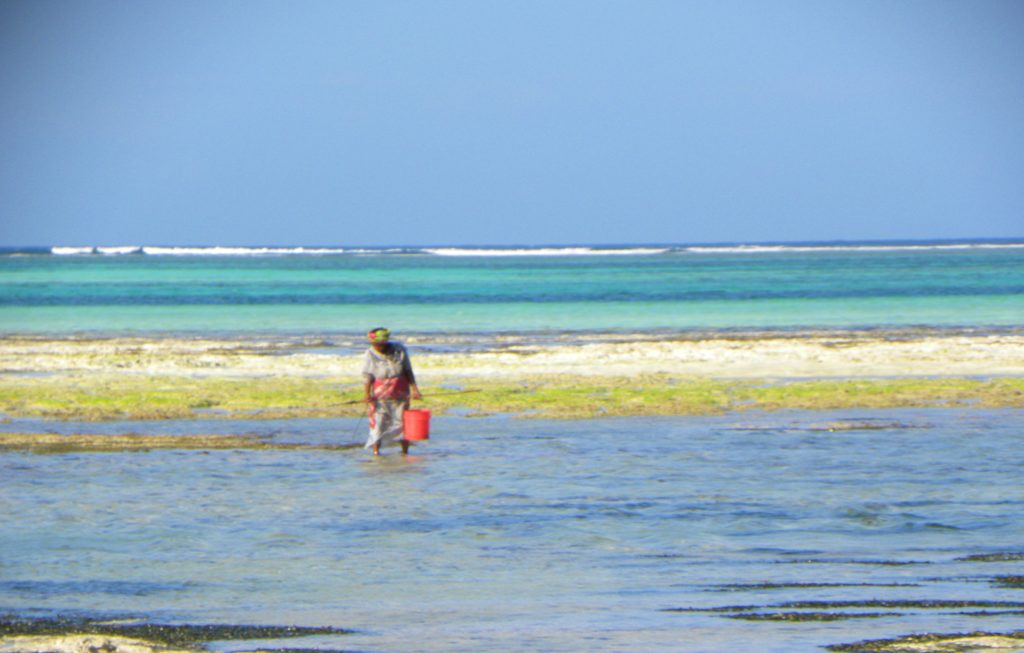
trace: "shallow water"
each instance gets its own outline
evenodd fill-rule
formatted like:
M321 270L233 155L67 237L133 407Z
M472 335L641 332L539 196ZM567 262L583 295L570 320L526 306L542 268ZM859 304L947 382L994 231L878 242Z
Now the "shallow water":
M913 326L1001 328L1019 326L1024 307L1024 248L1019 243L1002 247L971 245L950 249L913 245L882 247L775 248L704 250L669 248L663 254L623 256L439 256L381 251L353 256L100 256L4 256L0 251L0 333L61 334L255 334L361 334L378 323L409 333L473 334L600 331L909 327Z
M995 576L1022 575L1024 546L1024 417L1017 411L939 410L754 413L694 418L636 418L583 421L435 418L432 440L404 459L393 450L377 461L359 451L170 451L44 455L1 453L0 612L132 614L159 621L326 625L356 629L358 634L280 644L366 651L746 651L818 651L824 645L920 632L1006 631L1021 627L1022 614L963 615L1024 610L1024 590L993 584ZM14 421L6 431L256 433L287 441L347 443L364 437L356 420L244 422L196 420L155 424L63 424ZM821 607L800 609L780 606L791 601L864 601L873 600L1010 601L1014 606ZM748 621L731 615L794 612L894 612L882 618L794 622ZM751 605L746 611L669 611ZM980 554L1015 554L996 561L963 560Z

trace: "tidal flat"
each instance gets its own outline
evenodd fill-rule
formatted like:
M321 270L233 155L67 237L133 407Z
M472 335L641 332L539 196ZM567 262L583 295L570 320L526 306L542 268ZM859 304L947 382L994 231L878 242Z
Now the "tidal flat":
M207 650L207 645L214 642L281 640L329 635L334 636L349 634L347 630L328 627L311 627L211 624L164 624L147 622L136 618L112 619L80 617L21 618L0 618L0 653L46 652L53 653L189 653ZM302 648L251 648L245 653L312 653ZM321 648L317 653L341 653Z
M1024 408L1024 378L905 378L817 380L732 380L705 378L680 378L664 375L577 378L562 376L516 378L513 370L508 380L476 379L466 384L424 382L421 387L425 398L421 405L439 415L484 416L504 413L526 418L588 419L597 417L714 415L740 411L797 409L824 411L857 408L952 407ZM0 413L8 416L84 421L184 419L188 418L269 419L351 417L363 414L362 388L350 379L273 376L262 378L235 378L183 376L138 376L54 373L44 377L0 375Z
M827 650L837 653L982 653L993 651L1004 653L1018 653L1024 649L1024 631L1017 631L1006 633L993 633L980 631L968 633L912 635L889 639L870 640L855 643L827 646Z
M5 478L8 526L0 536L6 580L0 580L0 610L19 623L41 613L54 620L55 636L83 634L73 621L130 618L141 624L294 624L354 630L351 634L301 637L292 644L314 651L644 650L725 653L759 642L765 651L926 651L1020 650L1022 506L1019 497L1024 369L1018 336L878 339L854 337L614 342L469 353L437 352L428 341L411 345L427 408L437 413L431 440L405 459L390 451L378 461L355 452L365 435L357 355L318 342L192 341L181 339L8 339L0 343L1 470ZM171 644L139 634L99 633L105 639L31 643L9 630L4 651L55 650L142 653L125 639L166 651ZM282 644L189 642L174 646L221 651L286 650Z
M277 442L267 438L249 435L159 435L134 433L118 434L97 434L11 433L0 433L0 451L24 451L41 454L54 454L100 452L145 452L155 450L199 450L203 451L222 450L316 450L327 451L357 448L359 444L332 444L324 443L312 444Z
M963 334L845 332L829 334L736 334L703 338L619 337L546 346L500 343L481 351L453 352L448 344L421 337L410 345L426 406L437 414L472 416L511 414L521 417L579 419L604 417L711 415L753 410L837 410L851 408L945 407L1024 408L1024 337L1013 334L967 336ZM363 414L359 348L334 346L320 339L228 340L168 338L53 338L8 336L0 339L0 413L8 416L84 421L183 419L187 418L274 419L358 416Z

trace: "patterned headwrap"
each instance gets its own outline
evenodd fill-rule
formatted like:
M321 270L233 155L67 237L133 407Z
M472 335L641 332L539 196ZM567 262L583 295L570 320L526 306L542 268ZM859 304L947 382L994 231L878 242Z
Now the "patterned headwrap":
M368 337L370 341L374 343L379 342L387 342L390 337L390 331L385 328L376 328L368 332Z

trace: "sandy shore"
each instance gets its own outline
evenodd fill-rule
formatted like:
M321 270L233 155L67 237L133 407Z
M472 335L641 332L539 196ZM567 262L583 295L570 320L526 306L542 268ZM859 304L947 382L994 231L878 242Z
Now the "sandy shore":
M429 342L409 344L419 376L424 379L464 379L473 377L510 380L551 375L628 377L651 374L722 379L758 379L968 376L1024 376L1024 335L927 335L894 337L875 333L795 335L618 341L541 347L522 345L469 353L432 353ZM0 338L0 374L107 373L134 375L188 375L230 377L255 377L268 376L357 378L362 354L304 346L290 341L187 339L176 338L56 339Z
M0 617L0 653L196 653L210 650L205 644L215 641L238 641L280 639L321 635L337 636L352 633L345 630L326 627L315 628L288 626L204 625L179 624L175 625L142 623L131 620L127 621L65 618L21 619ZM242 649L249 653L271 653L263 649ZM336 653L328 649L323 653Z
M883 653L981 653L985 651L1000 651L1004 653L1017 653L1024 650L1024 632L1000 634L987 633L914 635L888 640L878 640L849 644L835 645L823 647L835 652L862 653L872 652ZM209 650L197 643L189 648L151 641L106 635L86 634L58 634L46 636L16 636L0 638L0 653L196 653ZM245 653L276 653L274 649L268 650L254 649ZM334 650L323 653L339 653Z
M941 406L1024 407L1024 334L949 334L860 332L657 338L647 334L544 344L525 340L498 342L464 352L448 342L409 341L419 382L433 411L480 415L497 413L579 419L604 416L712 414L738 410L827 409ZM0 338L0 414L9 417L37 417L88 421L126 419L154 420L212 416L251 419L357 416L362 414L361 345L333 346L318 339L106 339Z
M192 653L197 649L188 649L166 646L149 641L99 635L77 634L12 637L0 640L0 653Z

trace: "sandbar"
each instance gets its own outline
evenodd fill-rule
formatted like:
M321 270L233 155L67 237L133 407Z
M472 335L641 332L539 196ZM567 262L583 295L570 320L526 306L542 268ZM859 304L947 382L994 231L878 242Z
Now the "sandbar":
M437 351L431 338L421 337L407 341L420 376L440 378L487 378L510 379L551 375L600 376L634 376L648 373L707 378L820 378L1024 375L1024 335L1018 332L970 335L963 333L846 331L840 332L725 334L697 338L680 336L620 338L573 344L514 344L467 352ZM0 372L29 374L87 372L138 375L185 375L233 377L282 375L297 377L358 377L362 354L348 346L332 350L315 339L307 342L285 339L123 338L31 337L0 337Z
M548 343L536 338L493 338L488 346L453 347L453 337L415 337L408 340L421 389L437 414L483 415L509 413L527 417L584 418L611 416L716 414L739 410L883 408L904 407L1024 407L1024 332L977 332L908 331L726 333L555 338ZM272 338L78 337L7 336L0 339L0 415L75 420L226 418L250 419L359 416L364 412L360 371L364 345L353 340L341 347L319 337Z

